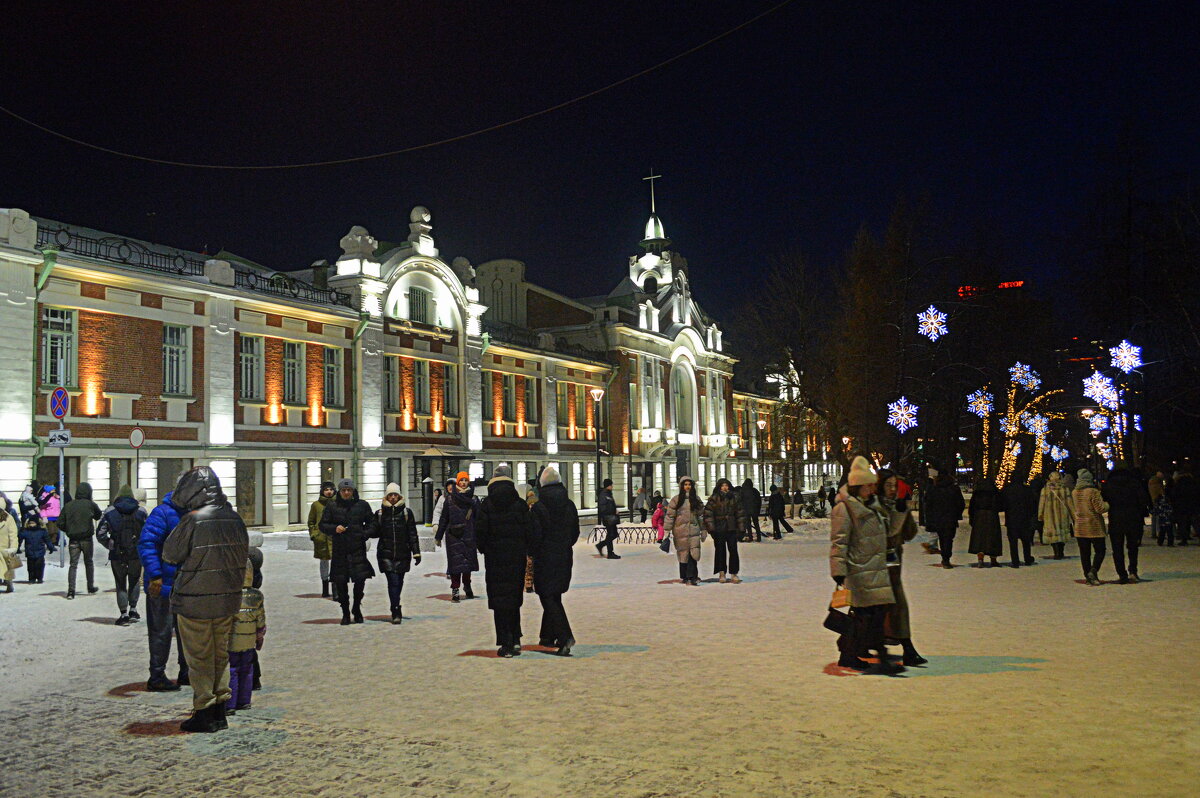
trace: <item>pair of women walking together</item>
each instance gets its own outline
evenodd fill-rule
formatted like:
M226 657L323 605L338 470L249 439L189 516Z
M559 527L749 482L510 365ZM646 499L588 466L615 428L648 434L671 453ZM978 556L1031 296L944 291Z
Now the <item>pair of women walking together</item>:
M747 529L747 517L739 497L729 480L723 478L718 481L713 493L707 502L702 502L696 493L694 480L686 476L679 480L680 491L668 504L664 513L664 530L672 536L679 563L679 577L682 584L695 586L700 584L698 569L702 545L710 534L715 542L714 573L718 574L718 582L741 583L738 541Z

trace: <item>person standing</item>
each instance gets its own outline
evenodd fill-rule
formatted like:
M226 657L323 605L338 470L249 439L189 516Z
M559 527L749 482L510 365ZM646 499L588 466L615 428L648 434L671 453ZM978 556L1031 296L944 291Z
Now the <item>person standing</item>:
M1042 490L1039 498L1038 517L1043 526L1043 541L1052 546L1054 560L1064 560L1065 544L1071 536L1072 524L1071 495L1063 482L1061 474L1056 471L1049 474L1046 486Z
M1158 546L1174 547L1174 535L1172 527L1173 515L1168 495L1166 478L1162 471L1158 471L1148 482L1148 491L1152 504L1152 513L1153 533Z
M644 485L639 487L632 503L630 520L633 521L635 512L640 514L640 523L645 525L648 514L648 508L647 510L648 499Z
M802 518L804 501L802 489L798 488L792 494L791 516L793 520Z
M930 481L922 498L922 504L926 529L936 535L943 569L954 568L951 561L955 536L966 505L961 491L952 476L931 465L928 470Z
M571 650L576 642L561 598L569 589L573 567L573 547L581 534L577 507L569 497L557 470L548 466L539 477L540 487L539 501L531 507L532 535L531 551L534 561L534 586L542 605L543 613L539 637L539 646L556 648L555 653L560 656L571 656Z
M508 466L497 466L488 485L488 494L479 507L475 533L479 553L484 557L488 605L493 614L499 657L508 658L521 655L521 635L520 612L523 601L523 587L526 561L533 535L529 507L516 490Z
M221 488L218 477L210 467L200 465L182 474L173 494L174 500L186 511L163 545L162 560L178 567L171 595L171 604L179 626L193 691L193 715L179 726L185 732L215 732L226 728L225 707L230 698L229 643L234 621L240 610L249 551L248 533L242 518L233 510Z
M1192 529L1200 520L1200 484L1192 474L1190 465L1184 464L1174 478L1168 489L1168 497L1172 507L1173 525L1179 545L1187 545L1192 533Z
M475 497L468 472L458 472L454 485L449 486L443 505L435 538L436 544L440 548L445 541L447 563L446 572L451 582L451 601L457 604L460 600L460 584L464 590L467 599L474 598L471 582L471 574L479 569L475 531L479 502Z
M361 607L366 581L376 575L367 557L367 540L373 533L374 515L368 503L360 499L354 481L349 478L342 478L337 485L337 496L326 505L320 524L321 531L332 539L330 576L342 611L341 625L364 623ZM349 586L353 581L353 605L351 608Z
M1106 534L1104 514L1109 509L1095 483L1093 475L1086 468L1078 471L1075 489L1072 492L1072 507L1075 536L1080 548L1081 561L1087 585L1097 586L1101 584L1097 574L1105 556L1105 540Z
M63 503L57 487L53 485L44 485L38 495L38 508L44 523L51 537L57 545L65 545L60 535L59 520Z
M977 483L973 492L968 511L971 528L969 547L969 553L976 554L978 559L976 567L998 567L998 557L1003 554L1003 542L999 517L1001 506L1001 500L999 492L990 480L984 479ZM989 563L985 564L984 560L985 556L989 558Z
M255 585L258 570L251 562L246 565L240 606L232 627L229 642L229 681L230 697L225 705L225 715L235 714L239 710L250 710L252 703L252 691L258 688L256 672L257 653L263 646L266 630L265 600L263 594Z
M336 595L330 596L330 562L332 558L332 541L330 537L320 530L320 523L325 509L336 493L336 487L332 481L321 482L318 498L311 505L307 520L307 524L310 537L313 543L314 558L319 561L319 573L322 584L321 597L338 600Z
M1109 506L1109 535L1111 539L1114 564L1120 584L1138 583L1138 554L1144 532L1145 516L1151 512L1150 496L1144 480L1123 459L1109 475L1101 491L1102 497ZM1126 567L1126 552L1128 556L1128 571Z
M68 548L70 563L68 574L68 584L67 599L74 599L78 561L82 557L85 569L88 594L94 594L99 591L95 581L93 558L95 524L102 516L101 510L92 499L92 486L86 482L80 482L75 497L63 507L58 519L59 526L69 541Z
M785 518L786 510L786 504L784 496L779 487L773 485L768 500L768 514L772 523L773 540L781 540L780 524L790 533L794 531Z
M762 497L760 492L755 488L751 479L747 478L743 483L740 490L740 499L747 523L745 529L746 541L762 542L762 534L759 519L762 507Z
M140 538L147 516L146 512L139 504L128 485L122 485L112 506L103 515L97 530L96 539L109 551L109 562L116 586L116 596L120 615L116 622L117 626L126 626L141 619L137 609L142 568L138 548Z
M421 564L421 554L416 522L412 510L408 508L397 484L389 483L385 489L385 495L380 509L376 511L372 534L379 538L377 560L380 572L384 574L387 584L390 605L391 623L397 625L402 624L401 594L405 576L409 571L412 563Z
M743 506L729 479L722 478L717 481L715 489L705 506L702 513L704 529L713 538L715 546L714 573L718 574L718 583L740 583L740 560L737 546L739 537L745 532L746 520ZM725 578L728 571L730 579Z
M1035 562L1032 552L1032 545L1035 528L1039 495L1032 487L1013 479L1000 493L1000 505L1005 514L1005 523L1011 558L1010 567L1019 569L1021 562L1018 551L1020 545L1025 566L1032 566Z
M665 502L661 489L655 489L649 501L649 506L650 514L653 515L654 511Z
M22 528L19 532L19 538L23 542L26 557L27 583L32 584L41 584L44 580L45 557L47 550L54 552L56 548L42 522L40 514L34 513L26 517Z
M143 526L138 545L143 573L150 663L147 690L151 692L174 691L189 683L188 667L177 622L170 601L176 570L174 565L163 560L162 553L166 538L178 523L185 510L174 502L174 491L166 493L162 501L149 514ZM165 672L170 653L172 636L176 641L178 668L177 682L172 682L166 677Z
M698 574L698 564L701 554L701 545L707 537L702 525L704 506L696 494L694 480L687 476L679 479L680 492L668 503L665 513L664 528L672 536L679 563L680 580L682 584L696 586L700 584Z
M524 581L524 590L526 594L534 592L534 563L531 551L527 556L526 561L526 567ZM526 503L531 511L539 499L537 492L531 485L526 491L525 497Z
M597 515L598 521L605 529L606 534L604 540L596 544L596 548L603 558L605 554L605 548L607 548L607 559L621 559L613 550L613 543L619 536L618 528L619 518L616 504L612 491L613 481L607 478L602 482L597 501Z
M37 497L39 491L39 487L36 482L31 482L26 487L18 499L18 508L22 527L24 527L24 522L32 515L37 515L41 524L44 528L44 522L41 518L40 508Z
M439 528L440 520L446 502L446 498L456 485L456 479L447 479L444 484L444 491L436 489L430 523L435 532Z
M882 505L872 500L877 488L876 476L865 458L859 455L852 463L845 485L831 514L831 538L830 571L835 584L848 588L850 606L854 621L854 633L848 643L850 651L843 650L839 664L881 675L894 675L904 669L889 660L886 647L884 625L895 599L887 569L888 517ZM869 652L874 652L879 662L869 667L861 658Z
M15 519L7 512L0 512L0 574L3 578L0 582L4 589L3 593L10 593L14 592L13 582L16 568L19 567L20 561L16 553L21 544L21 536Z
M901 645L903 652L903 664L907 666L925 665L928 661L917 652L911 638L910 612L901 577L903 545L915 538L918 533L918 527L912 513L905 505L905 501L899 497L899 479L890 469L881 469L877 475L876 497L886 512L888 522L887 557L887 570L895 601L886 615L884 625L885 641Z

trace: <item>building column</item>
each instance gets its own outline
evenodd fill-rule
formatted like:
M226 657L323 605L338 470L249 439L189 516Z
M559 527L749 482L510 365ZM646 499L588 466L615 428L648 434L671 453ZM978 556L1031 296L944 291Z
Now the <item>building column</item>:
M213 445L232 445L234 441L235 406L234 383L235 370L238 366L234 350L234 308L231 299L213 298L206 302L210 327L204 338L205 357L203 383L208 444Z
M483 346L481 337L465 335L464 360L465 398L464 417L466 421L466 447L472 452L483 452L483 425L482 410L483 402L481 380Z
M556 376L548 375L545 380L542 401L541 416L544 427L545 450L547 454L554 455L558 454L557 386L558 380Z
M383 444L383 358L381 341L382 327L377 323L372 323L360 337L354 350L355 362L355 410L361 448L376 449Z

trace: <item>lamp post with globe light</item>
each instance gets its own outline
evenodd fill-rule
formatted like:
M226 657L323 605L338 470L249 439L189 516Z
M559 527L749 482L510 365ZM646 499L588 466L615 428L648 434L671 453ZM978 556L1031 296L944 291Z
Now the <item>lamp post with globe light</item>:
M762 462L763 458L762 451L762 434L768 424L765 419L759 417L755 423L758 431L756 433L756 453L758 460L759 473L757 474L760 487L766 482L762 471Z
M594 488L596 489L596 500L598 507L600 492L599 486L602 481L601 472L600 418L600 403L605 393L605 389L598 386L590 389L589 393L593 401L593 423L596 448L596 463Z

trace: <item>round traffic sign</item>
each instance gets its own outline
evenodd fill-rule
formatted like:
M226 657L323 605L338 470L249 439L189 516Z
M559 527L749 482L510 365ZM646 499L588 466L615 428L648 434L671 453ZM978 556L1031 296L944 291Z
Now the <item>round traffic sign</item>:
M64 387L59 386L52 391L49 397L49 402L50 412L53 417L60 420L66 416L69 412L70 406L70 395Z
M135 426L131 431L129 435L129 441L131 446L136 449L141 447L145 441L145 433L140 426Z

